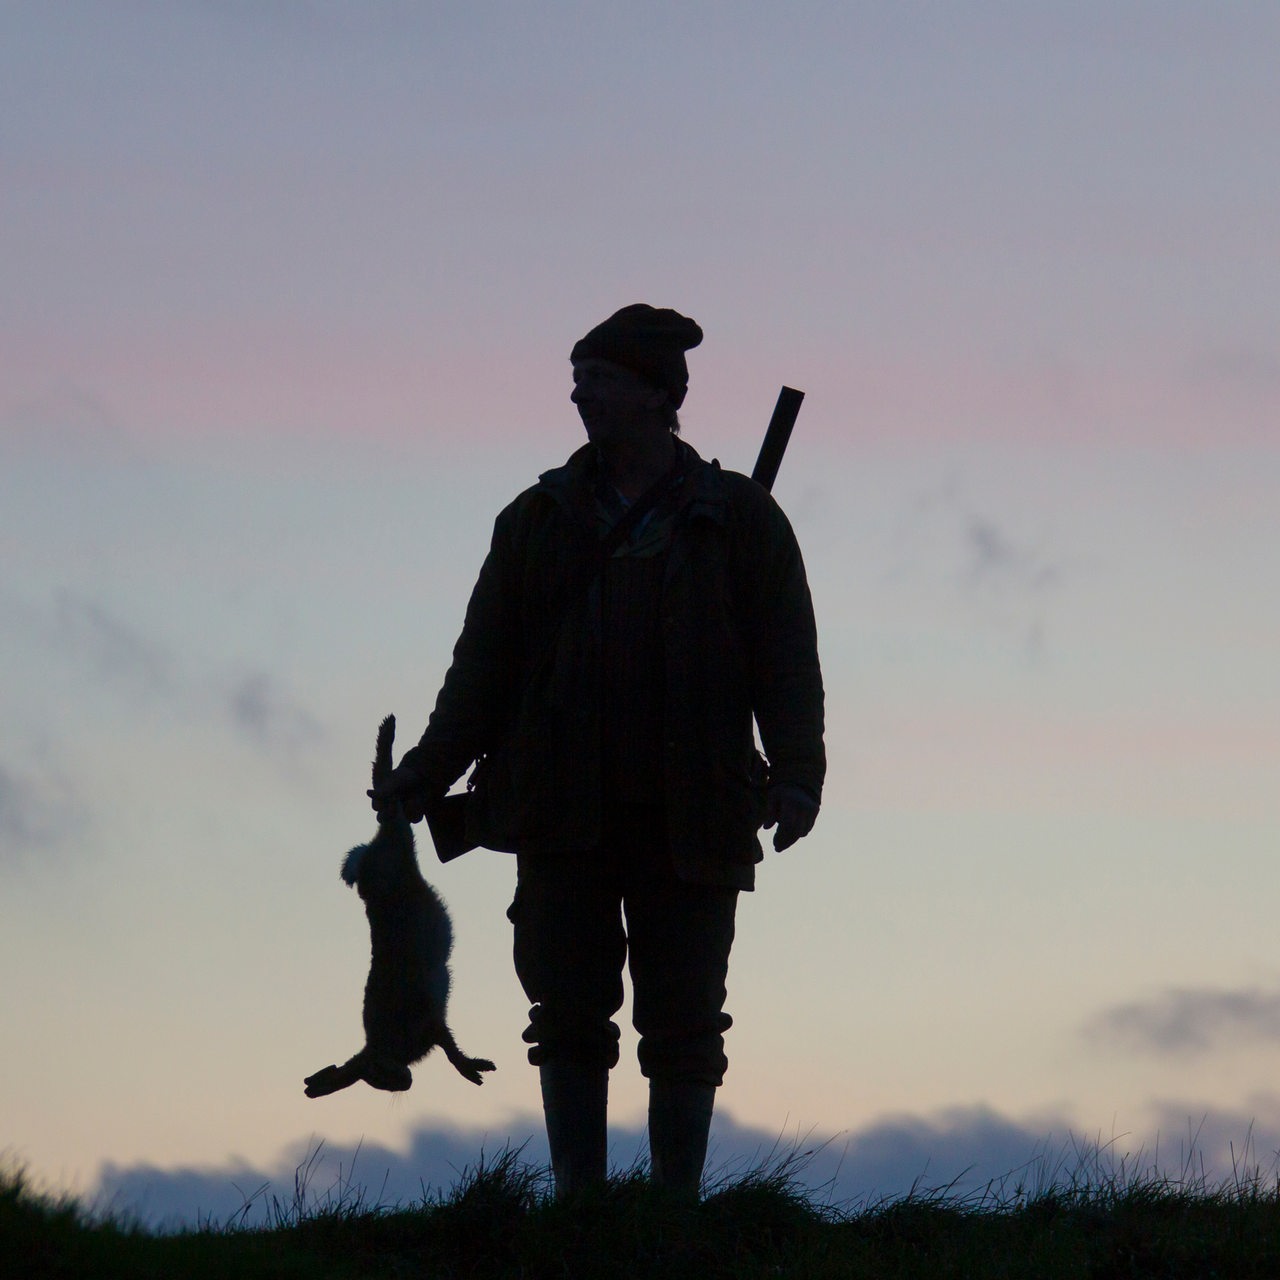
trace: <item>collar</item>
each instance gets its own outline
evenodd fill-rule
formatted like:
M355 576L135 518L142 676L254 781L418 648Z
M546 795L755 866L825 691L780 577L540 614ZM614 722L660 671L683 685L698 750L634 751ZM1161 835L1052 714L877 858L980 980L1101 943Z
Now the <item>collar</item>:
M594 489L599 470L599 457L595 446L588 443L576 450L564 464L540 474L535 490L546 493L574 518L590 526L594 520ZM706 462L685 440L676 437L682 463L690 473L679 506L689 517L705 517L722 524L726 517L728 497L719 461Z

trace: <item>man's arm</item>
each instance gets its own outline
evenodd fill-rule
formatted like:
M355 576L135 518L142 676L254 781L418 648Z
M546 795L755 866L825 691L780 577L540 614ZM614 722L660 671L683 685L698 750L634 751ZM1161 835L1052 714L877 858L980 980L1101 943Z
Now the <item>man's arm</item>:
M824 742L824 695L813 608L800 550L788 520L772 499L764 498L754 505L750 536L745 540L752 591L749 618L750 674L753 710L771 771L765 828L776 826L775 849L785 848L810 832L818 814L826 768Z

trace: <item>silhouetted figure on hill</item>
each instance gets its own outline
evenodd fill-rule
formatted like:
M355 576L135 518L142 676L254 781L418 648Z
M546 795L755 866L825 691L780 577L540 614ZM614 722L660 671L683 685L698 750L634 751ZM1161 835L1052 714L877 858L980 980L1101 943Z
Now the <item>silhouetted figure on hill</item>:
M677 414L689 383L685 353L703 339L698 325L675 312L637 304L613 314L573 346L573 397L589 441L500 513L453 658L425 732L387 781L370 791L378 810L397 800L412 819L427 813L439 830L449 787L477 760L466 805L467 842L517 854L517 888L510 908L517 973L532 1006L524 1038L538 1067L557 1192L566 1196L606 1178L607 1073L617 1063L623 965L629 963L640 1068L650 1083L649 1128L653 1177L683 1197L698 1194L715 1094L724 1077L725 984L738 892L753 888L761 827L775 827L774 848L782 850L810 832L817 815L825 769L822 688L813 611L799 548L784 514L761 485L703 460L680 438ZM754 749L753 717L768 763Z

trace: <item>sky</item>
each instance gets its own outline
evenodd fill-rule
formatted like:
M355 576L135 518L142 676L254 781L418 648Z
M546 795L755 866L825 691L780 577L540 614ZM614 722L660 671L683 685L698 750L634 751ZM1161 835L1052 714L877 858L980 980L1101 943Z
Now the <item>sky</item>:
M362 1089L308 1101L301 1078L358 1048L368 926L337 866L372 830L364 792L377 722L394 711L405 746L425 725L498 509L581 443L566 357L576 338L625 303L672 306L700 321L683 434L704 455L748 472L781 384L807 394L774 494L797 529L815 600L827 693L829 774L819 826L800 846L767 858L741 908L729 983L729 1068L712 1137L713 1173L792 1149L815 1152L805 1176L842 1202L1052 1171L1092 1157L1226 1177L1243 1159L1273 1171L1280 1151L1280 787L1280 444L1279 9L1270 0L667 4L3 0L0 15L0 783L0 1152L46 1184L167 1223L262 1210L306 1169L315 1196L359 1182L374 1196L411 1197L511 1143L540 1158L537 1083L519 1038L527 1012L510 961L511 859L483 850L442 867L423 837L420 860L456 922L451 1024L463 1049L499 1065L479 1090L431 1056L400 1098ZM628 1027L612 1085L613 1159L624 1168L642 1147L644 1092Z

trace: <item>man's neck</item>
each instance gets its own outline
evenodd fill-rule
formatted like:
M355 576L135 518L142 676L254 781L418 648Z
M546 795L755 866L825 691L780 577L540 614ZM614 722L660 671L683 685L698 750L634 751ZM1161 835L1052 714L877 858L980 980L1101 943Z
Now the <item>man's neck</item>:
M675 461L677 446L674 435L664 428L663 434L650 440L621 442L612 448L600 448L601 464L604 476L628 502L634 501L671 469Z

